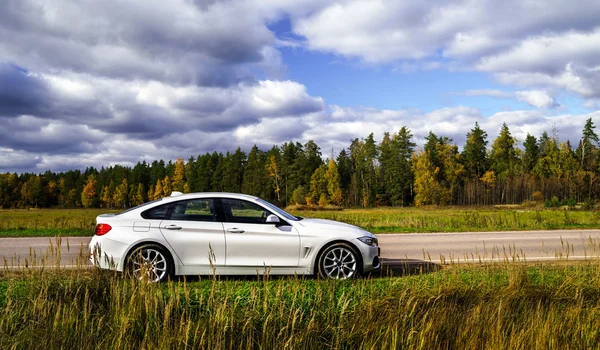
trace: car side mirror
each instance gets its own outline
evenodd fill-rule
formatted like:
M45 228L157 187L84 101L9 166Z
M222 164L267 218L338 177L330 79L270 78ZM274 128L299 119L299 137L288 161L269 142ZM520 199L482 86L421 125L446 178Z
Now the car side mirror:
M281 223L279 217L273 214L270 215L266 217L266 223L274 224L278 224Z

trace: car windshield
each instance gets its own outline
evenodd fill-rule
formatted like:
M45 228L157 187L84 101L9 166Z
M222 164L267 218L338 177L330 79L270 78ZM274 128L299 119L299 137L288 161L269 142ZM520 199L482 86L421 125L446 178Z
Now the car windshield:
M286 219L292 221L299 221L299 219L274 205L266 201L259 198L258 197L257 201L271 210L282 216Z
M124 214L133 210L141 208L153 203L155 203L160 201L164 198L159 198L161 199L158 199L148 202L142 204L125 210L115 215L119 215Z

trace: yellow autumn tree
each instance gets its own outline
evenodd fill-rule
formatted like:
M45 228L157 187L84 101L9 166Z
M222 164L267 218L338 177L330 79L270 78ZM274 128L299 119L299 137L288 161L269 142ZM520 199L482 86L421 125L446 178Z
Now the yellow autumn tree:
M174 165L173 178L171 184L171 189L174 191L184 192L185 180L185 164L183 158L178 158ZM165 194L170 196L170 192Z
M81 202L84 208L89 208L93 206L96 195L95 189L96 181L95 177L93 174L88 177L86 184L85 184L81 194Z
M272 179L273 184L274 188L274 192L276 193L278 203L280 200L280 194L279 179L280 181L279 169L275 155L271 155L267 163L266 168L268 176Z
M170 196L173 190L172 187L172 183L170 178L168 175L163 179L162 184L163 191L163 196Z
M164 193L163 189L162 180L158 179L155 186L153 197L153 199L158 199L164 197Z
M423 151L418 151L413 154L412 161L412 167L415 177L414 187L416 193L414 201L416 206L429 205L433 204L440 205L445 205L450 197L450 193L449 189L443 187L436 178L436 174L439 172L439 168L433 168L429 155Z
M327 189L329 196L330 202L336 205L340 205L343 199L342 196L342 192L340 184L340 177L337 165L332 157L328 163L326 172L325 173L325 178L327 182Z
M121 183L116 188L114 193L113 194L113 202L116 207L123 208L127 207L128 201L128 187L127 180L128 179L124 178Z
M144 203L144 188L143 184L139 183L138 183L134 197L131 199L132 203L132 205L135 205L136 206Z
M147 194L148 201L153 201L155 199L154 196L154 186L150 185L150 187Z

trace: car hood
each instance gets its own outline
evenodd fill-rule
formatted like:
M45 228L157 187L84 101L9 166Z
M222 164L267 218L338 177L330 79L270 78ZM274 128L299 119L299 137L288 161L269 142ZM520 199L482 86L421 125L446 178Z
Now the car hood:
M314 219L306 218L298 222L298 224L308 229L314 230L333 231L341 231L364 235L373 235L368 232L357 226L341 222L331 220L319 219Z

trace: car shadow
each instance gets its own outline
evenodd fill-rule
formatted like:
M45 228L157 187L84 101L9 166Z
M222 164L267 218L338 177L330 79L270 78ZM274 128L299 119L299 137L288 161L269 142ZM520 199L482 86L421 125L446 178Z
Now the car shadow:
M441 270L441 265L432 262L416 259L381 259L382 264L381 268L363 276L366 278L375 278L398 277L435 272ZM269 275L252 275L240 276L223 275L219 276L178 276L173 280L180 281L196 282L201 280L214 279L222 281L255 281L274 280L294 278L315 280L317 277L311 275L299 276Z
M372 272L369 276L372 277L397 277L435 272L441 270L441 265L433 262L417 259L389 259L381 258L382 267L377 271Z

